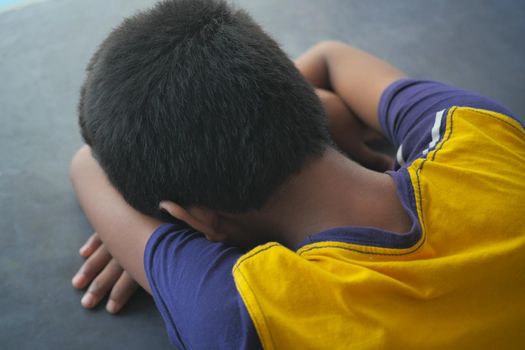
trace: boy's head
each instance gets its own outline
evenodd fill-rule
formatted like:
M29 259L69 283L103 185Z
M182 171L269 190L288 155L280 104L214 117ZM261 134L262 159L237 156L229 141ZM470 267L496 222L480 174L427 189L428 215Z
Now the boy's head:
M197 206L228 212L243 212L261 208L271 194L310 159L320 156L330 142L325 124L323 108L312 89L279 47L245 12L233 9L223 1L189 0L172 0L159 3L150 10L125 20L101 45L89 64L79 104L79 120L83 137L112 183L132 207L144 213L159 217L159 202L165 199L184 207Z

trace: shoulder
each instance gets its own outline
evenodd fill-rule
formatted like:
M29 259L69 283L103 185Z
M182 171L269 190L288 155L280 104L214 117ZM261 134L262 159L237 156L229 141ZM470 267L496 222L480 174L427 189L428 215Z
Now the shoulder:
M436 145L444 134L447 121L453 107L466 107L480 111L492 112L514 120L519 124L519 119L509 110L496 101L474 92L454 87L435 81L412 79L401 79L392 84L383 92L379 108L379 118L385 133L397 150L397 167L408 165L415 159L425 156L428 151L429 145ZM481 129L487 128L489 124L485 120L481 119L478 124Z

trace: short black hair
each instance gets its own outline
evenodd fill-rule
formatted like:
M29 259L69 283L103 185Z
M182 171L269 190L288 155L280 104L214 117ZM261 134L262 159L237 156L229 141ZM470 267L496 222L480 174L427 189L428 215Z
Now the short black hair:
M199 205L227 212L242 212L261 208L272 193L311 159L321 156L331 142L327 129L323 107L312 88L277 44L243 11L230 7L225 1L203 0L171 0L160 2L150 9L124 20L101 44L89 63L79 102L79 119L82 135L111 182L130 205L143 213L159 217L158 205L161 200L171 200L183 206Z

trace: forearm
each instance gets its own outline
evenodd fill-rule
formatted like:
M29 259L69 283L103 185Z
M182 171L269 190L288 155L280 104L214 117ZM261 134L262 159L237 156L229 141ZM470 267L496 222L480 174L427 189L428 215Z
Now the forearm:
M382 132L379 121L377 110L382 92L394 81L405 77L404 73L386 62L370 54L342 43L333 41L327 41L316 45L296 60L296 65L305 77L314 87L331 90L340 97L362 122L377 131Z
M341 98L333 92L329 90L321 88L316 88L315 92L321 101L325 110L329 131L334 141L340 146L340 139L349 136L344 134L347 130L347 124L356 119L355 116L349 108Z
M109 182L105 174L96 161L92 157L89 147L85 146L80 149L72 160L70 173L72 184L80 204L92 226L97 232L111 254L132 277L143 287L149 291L149 286L144 272L143 261L144 248L151 233L159 226L161 222L138 212L127 204L122 197Z

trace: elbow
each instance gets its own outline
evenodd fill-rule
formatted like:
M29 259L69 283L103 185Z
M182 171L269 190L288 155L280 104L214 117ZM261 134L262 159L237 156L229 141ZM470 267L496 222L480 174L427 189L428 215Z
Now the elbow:
M348 47L350 46L346 43L338 40L329 39L327 40L323 40L316 44L316 46L320 51L324 52L333 50L339 48L344 47Z
M77 180L81 172L82 166L87 158L91 156L91 151L89 145L84 145L75 153L70 163L69 172L69 177L70 181L74 187Z

